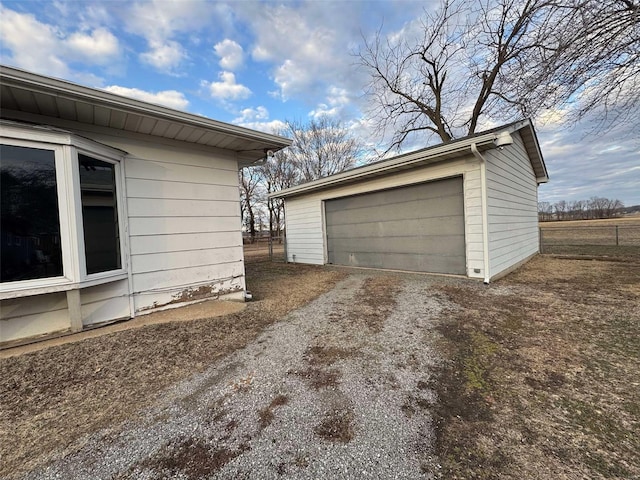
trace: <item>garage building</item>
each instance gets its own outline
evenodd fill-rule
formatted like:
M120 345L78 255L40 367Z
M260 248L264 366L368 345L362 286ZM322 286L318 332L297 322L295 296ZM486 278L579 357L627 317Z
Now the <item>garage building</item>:
M537 186L548 181L547 172L533 125L528 119L457 140L384 160L280 191L271 196L285 199L287 261L312 264L327 264L459 275L483 279L486 283L509 272L535 255L539 248L537 202Z

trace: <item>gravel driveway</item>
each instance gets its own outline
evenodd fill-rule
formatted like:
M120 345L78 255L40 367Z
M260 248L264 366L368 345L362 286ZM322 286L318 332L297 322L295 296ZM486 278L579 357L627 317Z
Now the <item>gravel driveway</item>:
M201 373L167 391L153 408L137 420L89 437L81 448L45 469L32 472L27 478L91 479L214 478L232 479L309 478L374 479L438 477L438 463L431 453L434 436L430 411L436 399L431 387L438 359L433 345L437 337L433 323L443 307L443 299L430 295L428 287L433 277L357 271L338 283L334 289L265 330L257 340Z

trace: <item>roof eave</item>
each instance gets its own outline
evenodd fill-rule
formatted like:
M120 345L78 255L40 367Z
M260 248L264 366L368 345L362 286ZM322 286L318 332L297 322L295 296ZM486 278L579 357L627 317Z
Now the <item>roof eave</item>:
M270 149L276 151L289 146L292 141L287 138L250 129L222 122L205 117L138 100L108 92L80 85L63 80L47 77L11 67L0 65L0 83L18 89L28 89L32 91L56 97L65 98L72 101L86 102L98 106L128 113L140 115L159 120L174 122L193 127L203 128L218 133L261 144L260 147L250 150L255 153L247 153L243 155L238 151L241 161L249 164L258 161L265 156L261 152L257 158L256 151Z
M496 136L494 132L467 139L461 142L454 142L401 155L388 160L357 168L270 194L268 198L284 198L301 195L309 192L322 190L336 186L351 183L367 177L374 177L379 175L424 165L453 159L468 153L471 144L475 143L480 150L490 148Z

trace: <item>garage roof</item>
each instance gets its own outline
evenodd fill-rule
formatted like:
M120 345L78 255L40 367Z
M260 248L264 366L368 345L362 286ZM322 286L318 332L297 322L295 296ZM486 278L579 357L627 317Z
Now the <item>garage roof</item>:
M273 193L269 197L283 198L295 196L317 190L321 190L339 185L356 182L364 178L369 178L402 170L414 168L459 157L470 153L471 144L475 144L479 151L484 151L496 147L494 142L501 133L506 132L510 133L519 132L532 165L538 184L548 182L548 176L540 148L536 133L530 120L526 119L445 143L433 146L345 171L340 173Z
M90 125L185 142L205 146L235 151L241 164L249 164L265 157L265 150L277 151L291 144L290 139L249 129L161 106L125 97L101 90L95 89L10 67L0 65L0 110L4 119L23 120L26 114L32 114Z

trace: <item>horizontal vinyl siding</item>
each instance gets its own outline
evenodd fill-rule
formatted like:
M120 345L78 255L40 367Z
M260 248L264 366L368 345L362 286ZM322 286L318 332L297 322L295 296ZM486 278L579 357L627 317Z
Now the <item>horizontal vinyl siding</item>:
M130 314L129 289L128 280L116 281L81 290L80 292L82 317L84 326L92 325L123 318L128 318Z
M325 264L324 253L322 202L320 198L299 197L285 200L285 209L287 260L293 262L313 264Z
M434 180L463 175L465 231L480 229L477 235L466 235L466 250L467 275L482 278L482 274L473 273L473 268L483 268L482 239L481 194L479 164L471 154L469 157L375 178L353 184L285 199L287 234L287 249L288 261L293 261L293 254L296 262L318 264L325 264L325 249L323 207L324 200Z
M487 182L489 243L490 247L489 252L492 278L523 260L538 252L537 184L532 167L519 134L513 133L514 144L501 150L491 150L485 154L487 161Z
M127 140L118 147L130 153L125 163L130 259L135 310L139 312L166 305L195 299L193 292L221 294L244 290L245 286L237 168L237 163L230 152L220 151L220 155L213 155L194 149L156 148L152 145L134 140Z
M69 330L70 325L67 306L66 293L62 292L42 295L4 300L0 301L0 343L8 342L24 338L28 338L50 333Z

